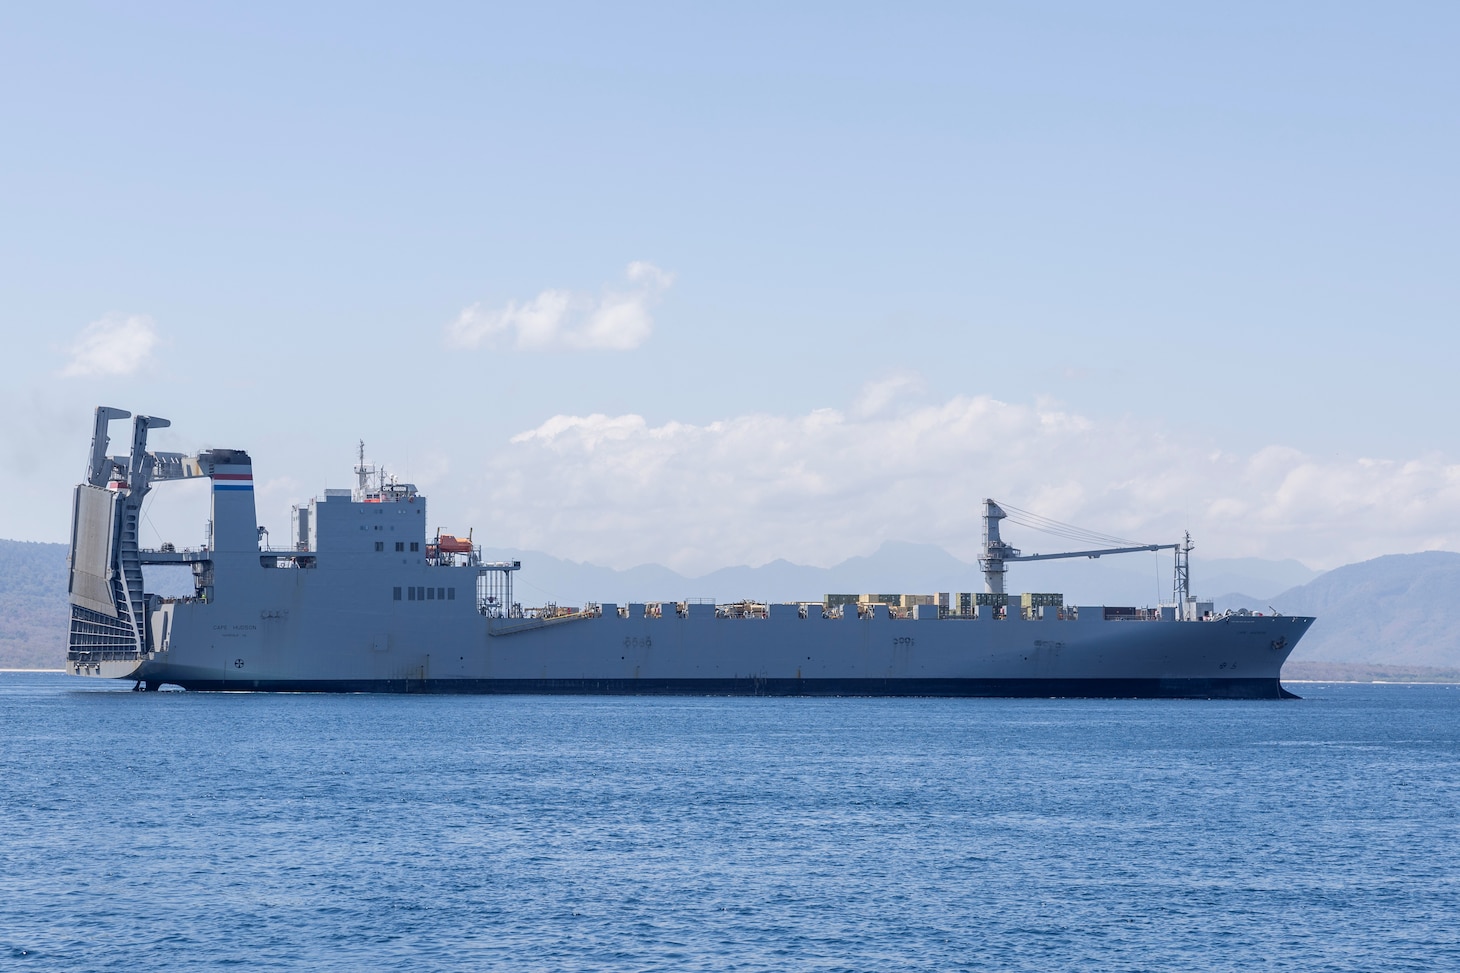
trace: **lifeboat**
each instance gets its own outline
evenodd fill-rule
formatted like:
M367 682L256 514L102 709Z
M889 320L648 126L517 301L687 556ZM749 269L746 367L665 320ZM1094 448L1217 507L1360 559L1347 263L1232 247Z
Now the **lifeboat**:
M473 544L471 538L459 538L449 534L442 533L438 535L437 548L440 553L453 553L472 554Z

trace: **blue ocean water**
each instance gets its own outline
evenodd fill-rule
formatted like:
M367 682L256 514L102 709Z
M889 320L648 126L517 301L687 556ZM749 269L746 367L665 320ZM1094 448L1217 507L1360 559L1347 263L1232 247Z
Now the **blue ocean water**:
M1460 970L1460 687L1300 685L1301 702L1021 700L307 696L148 693L52 674L0 674L0 966L39 970L937 970Z

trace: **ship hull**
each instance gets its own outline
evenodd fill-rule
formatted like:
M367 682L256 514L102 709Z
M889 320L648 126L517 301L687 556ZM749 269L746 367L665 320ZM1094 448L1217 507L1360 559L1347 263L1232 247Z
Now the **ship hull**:
M317 579L296 571L271 573L249 598L164 604L149 627L164 640L126 670L109 667L106 675L203 691L655 695L1043 697L1278 699L1288 695L1280 685L1281 667L1312 619L1247 615L1200 621L1106 619L1098 606L1055 618L848 618L800 617L794 606L772 606L769 618L725 618L707 604L661 618L638 605L597 615L545 620L484 618L470 603L368 603L346 594L309 593ZM451 568L436 568L437 576L450 578Z

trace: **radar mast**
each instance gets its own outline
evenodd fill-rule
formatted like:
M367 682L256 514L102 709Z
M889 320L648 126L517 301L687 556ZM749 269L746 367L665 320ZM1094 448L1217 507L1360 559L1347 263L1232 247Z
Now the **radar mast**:
M355 501L363 501L370 493L370 477L377 473L377 467L365 465L365 445L362 438L358 444L358 461L354 471L357 476L357 487Z

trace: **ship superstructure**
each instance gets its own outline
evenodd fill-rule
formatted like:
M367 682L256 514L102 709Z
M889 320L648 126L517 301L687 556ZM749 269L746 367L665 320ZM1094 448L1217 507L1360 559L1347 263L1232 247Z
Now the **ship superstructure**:
M251 457L241 449L212 449L189 455L148 451L147 432L170 424L156 417L133 416L130 452L107 456L110 424L130 413L99 407L85 481L76 488L71 539L69 672L130 680L149 690L168 684L196 690L312 691L1206 697L1280 698L1280 668L1313 619L1280 615L1214 614L1189 594L1189 539L1174 545L1122 545L1058 554L1022 554L999 537L1005 507L985 499L984 590L889 603L869 596L829 596L823 603L721 605L683 601L590 605L581 610L523 610L512 597L517 561L486 561L472 538L427 532L426 497L359 459L355 489L333 490L294 509L288 546L272 547L256 521ZM1175 549L1174 604L1153 609L1065 605L1061 595L1007 596L1003 585L1008 562ZM211 493L208 537L196 550L142 549L137 538L142 502L157 481L207 477ZM142 568L156 563L190 566L193 592L184 598L146 592Z

